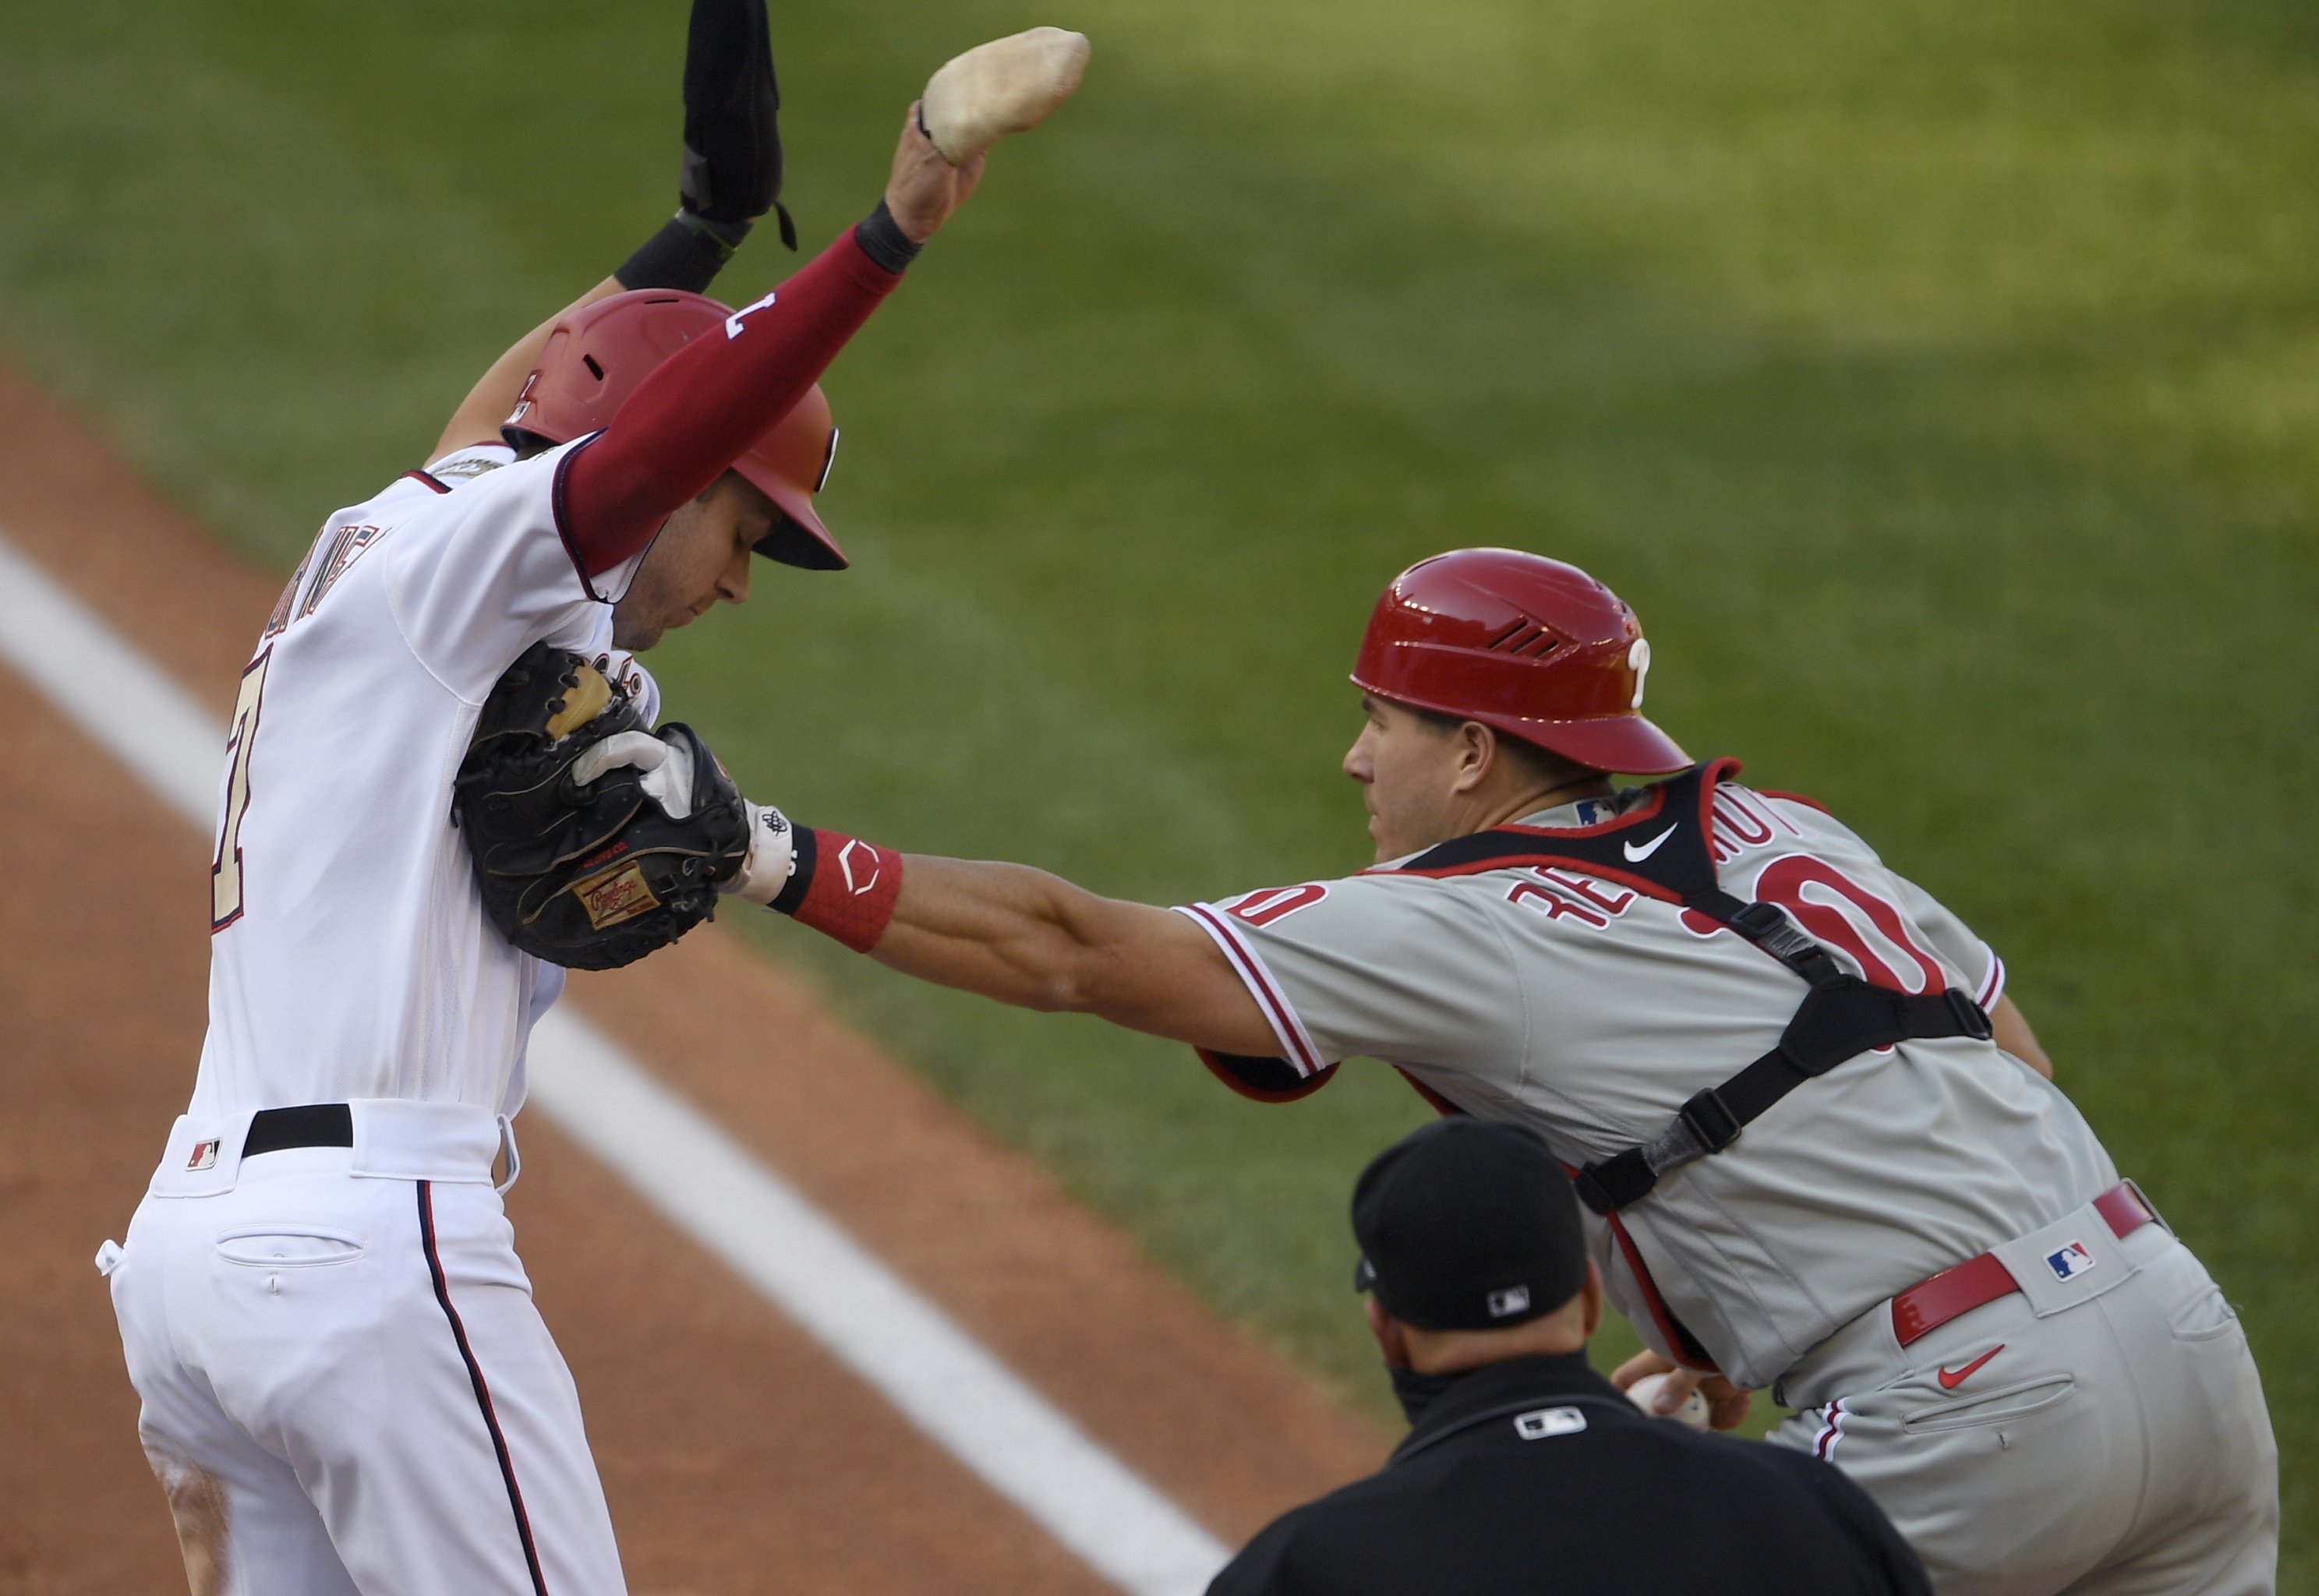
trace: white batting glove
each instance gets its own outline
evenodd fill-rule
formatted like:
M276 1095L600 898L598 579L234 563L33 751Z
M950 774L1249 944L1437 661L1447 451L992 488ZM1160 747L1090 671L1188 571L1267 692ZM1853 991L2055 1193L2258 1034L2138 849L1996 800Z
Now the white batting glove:
M749 821L751 843L747 858L738 878L722 886L721 890L768 907L788 884L795 868L794 828L779 809L743 799Z
M640 772L640 786L673 819L685 819L690 813L694 773L691 750L687 746L643 731L618 733L589 748L572 762L573 779L585 786L613 769L630 768ZM742 871L734 879L721 885L720 890L768 906L788 883L794 869L794 829L779 809L741 799L749 825L750 848Z
M693 783L692 758L690 748L638 730L616 734L591 746L573 762L573 779L583 785L591 783L607 771L625 767L638 770L643 789L672 819L682 820L690 815Z

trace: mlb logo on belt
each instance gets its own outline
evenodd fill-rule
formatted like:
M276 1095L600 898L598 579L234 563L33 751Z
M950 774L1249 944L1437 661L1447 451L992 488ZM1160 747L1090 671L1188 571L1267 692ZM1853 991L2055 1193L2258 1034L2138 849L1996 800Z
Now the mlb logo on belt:
M207 1170L216 1164L221 1143L214 1140L204 1140L194 1143L185 1168L190 1171Z
M2097 1261L2080 1241L2072 1240L2063 1248L2046 1256L2044 1261L2057 1280L2067 1281L2092 1269Z

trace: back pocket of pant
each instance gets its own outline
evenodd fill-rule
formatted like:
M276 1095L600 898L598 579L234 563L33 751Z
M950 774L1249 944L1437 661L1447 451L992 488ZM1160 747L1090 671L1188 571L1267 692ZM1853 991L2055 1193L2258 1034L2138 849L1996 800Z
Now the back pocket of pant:
M2169 1328L2178 1340L2195 1343L2215 1339L2240 1330L2240 1321L2234 1310L2229 1305L2219 1286L2209 1285L2202 1291L2195 1292L2169 1316Z
M241 1227L220 1235L215 1250L228 1262L249 1267L274 1269L326 1267L356 1261L365 1254L362 1240L344 1232L312 1226L278 1223Z
M2074 1379L2067 1374L2053 1374L1917 1409L1901 1416L1903 1430L1912 1434L1939 1433L2020 1420L2062 1402L2074 1392Z

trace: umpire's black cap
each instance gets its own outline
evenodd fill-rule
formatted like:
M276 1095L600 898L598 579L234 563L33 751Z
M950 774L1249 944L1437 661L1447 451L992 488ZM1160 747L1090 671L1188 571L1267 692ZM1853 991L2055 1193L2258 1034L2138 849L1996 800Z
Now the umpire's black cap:
M1374 1291L1380 1304L1398 1321L1426 1330L1482 1330L1514 1325L1552 1312L1577 1294L1586 1279L1586 1254L1575 1194L1554 1155L1535 1134L1515 1124L1455 1116L1423 1127L1380 1154L1361 1175L1352 1198L1352 1224L1362 1255L1355 1288Z

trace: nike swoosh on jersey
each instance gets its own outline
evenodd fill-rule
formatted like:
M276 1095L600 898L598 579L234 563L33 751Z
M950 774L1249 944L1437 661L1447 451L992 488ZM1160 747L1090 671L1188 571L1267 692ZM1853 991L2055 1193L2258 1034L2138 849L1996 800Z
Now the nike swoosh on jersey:
M1953 1390L2004 1349L2004 1344L2000 1344L1954 1372L1944 1366L1937 1371L1937 1379L1942 1388Z
M1640 862L1652 855L1675 833L1677 825L1671 825L1648 843L1638 846L1631 841L1622 843L1622 850L1629 862Z

